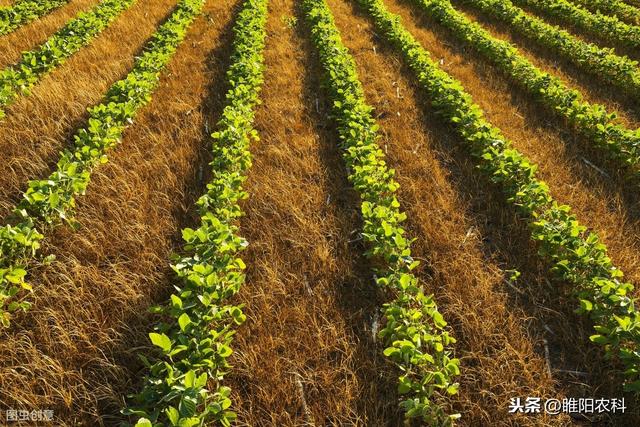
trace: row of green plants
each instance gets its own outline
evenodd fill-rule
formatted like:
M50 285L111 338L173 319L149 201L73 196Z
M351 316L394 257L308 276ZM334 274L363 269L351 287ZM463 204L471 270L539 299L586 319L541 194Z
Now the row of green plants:
M401 223L407 218L394 194L399 186L394 177L394 170L387 166L384 153L378 145L378 127L372 113L372 109L366 102L363 89L358 77L354 60L343 43L330 10L324 0L303 0L302 5L310 28L312 41L318 53L324 76L324 85L332 103L331 114L337 125L340 146L349 175L348 179L360 196L363 223L362 236L369 246L366 255L374 265L377 284L393 298L383 306L384 326L378 334L385 346L383 353L399 369L398 392L402 396L400 404L407 418L420 419L430 425L452 425L460 414L447 414L445 396L457 393L458 385L454 380L459 373L459 360L452 357L454 340L447 330L446 324L432 296L426 295L422 285L413 272L419 263L411 257L411 239L406 237Z
M611 263L605 246L596 235L578 222L568 206L559 205L551 196L547 185L536 177L537 167L513 147L500 131L486 120L483 112L459 82L440 69L430 55L401 24L399 17L388 12L381 0L358 0L371 15L381 36L400 51L422 87L430 97L433 111L448 123L462 140L484 176L499 189L521 218L529 225L533 241L538 242L541 257L551 263L552 270L560 280L570 283L577 300L576 312L590 316L596 332L589 338L595 343L601 345L607 358L614 358L624 365L625 386L626 390L640 391L640 315L636 308L636 302L632 296L633 286L623 281L623 273Z
M640 47L640 27L623 22L614 16L610 16L597 12L592 12L576 5L567 0L513 0L515 4L522 6L526 6L537 12L556 19L559 21L576 28L599 39L605 40L613 44L636 48Z
M452 32L459 40L472 48L493 64L528 94L555 115L566 122L578 133L591 142L611 159L626 167L630 175L637 177L640 172L640 130L631 130L616 121L616 113L608 113L603 105L587 103L579 91L566 86L562 80L539 69L527 59L509 42L495 38L479 24L472 21L454 8L448 0L412 0L428 14Z
M30 22L60 7L69 2L69 0L18 0L12 6L6 7L0 7L0 36L7 34L15 30L21 26Z
M101 163L107 162L107 151L119 143L125 130L132 122L137 112L151 100L151 95L157 86L160 74L168 63L186 34L187 29L202 8L204 0L180 0L170 18L159 28L145 47L144 52L136 59L133 69L124 79L117 82L109 89L102 104L88 109L88 126L78 131L71 146L63 151L54 171L47 179L30 181L21 201L13 210L7 225L0 227L0 322L8 327L13 312L27 310L31 305L26 299L25 291L31 291L31 285L26 282L27 266L39 251L44 229L65 221L73 226L78 226L73 218L76 196L84 194L90 181L92 169Z
M632 25L640 25L640 8L628 4L621 0L572 0L576 3L592 12L601 12L601 13L615 16L622 21Z
M237 416L231 411L230 388L221 384L230 367L228 359L232 353L231 344L235 326L245 322L242 306L233 304L230 300L240 289L245 279L243 272L245 266L238 254L248 243L238 235L237 221L243 214L239 203L248 196L242 187L252 163L250 144L259 138L253 126L255 106L259 103L259 95L263 81L264 62L263 53L266 36L267 0L246 0L233 28L234 36L231 64L227 72L227 80L230 87L226 95L226 104L212 139L211 179L207 186L207 192L196 202L202 221L197 229L186 228L182 232L184 243L183 253L172 266L176 274L176 290L167 305L153 309L163 317L150 334L151 342L160 349L151 362L144 359L148 372L141 391L131 398L131 405L122 412L136 418L136 427L169 426L185 427L218 424L228 426Z
M515 32L541 47L555 53L576 67L600 80L636 97L640 98L640 72L637 62L625 56L617 55L614 49L600 46L585 41L556 26L552 25L537 17L529 14L513 4L510 0L461 0L461 1L506 24Z
M119 14L131 6L137 0L104 0L88 12L82 12L49 38L46 42L36 49L23 53L20 61L15 65L0 71L0 120L4 117L6 107L22 94L26 95L37 83L40 78L61 64L68 58L86 45L112 22L116 19Z

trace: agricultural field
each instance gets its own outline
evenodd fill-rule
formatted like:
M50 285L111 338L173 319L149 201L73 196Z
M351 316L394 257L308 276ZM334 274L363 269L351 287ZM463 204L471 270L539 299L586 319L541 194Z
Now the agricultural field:
M0 426L474 426L640 426L640 138L640 0L0 0Z

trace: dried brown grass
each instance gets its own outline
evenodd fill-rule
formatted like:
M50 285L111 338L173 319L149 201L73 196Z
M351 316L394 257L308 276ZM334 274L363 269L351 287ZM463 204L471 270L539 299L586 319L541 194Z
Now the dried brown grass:
M240 292L240 300L246 305L247 323L240 329L235 342L234 368L229 381L236 393L236 408L240 416L239 425L256 426L346 425L370 426L399 425L394 383L389 367L380 357L380 348L373 342L371 326L380 303L360 242L354 242L359 228L358 203L347 181L335 134L330 127L318 81L318 65L310 54L306 28L292 0L271 0L266 51L266 78L256 122L262 140L252 148L255 159L246 188L251 196L244 206L247 214L240 226L251 245L244 257L248 269L247 283Z
M573 141L547 121L545 114L511 88L485 63L463 48L435 23L423 17L412 8L395 0L388 0L388 8L403 17L404 24L434 56L442 61L443 68L461 81L477 103L485 110L489 119L504 131L516 147L540 165L540 176L551 185L552 192L557 199L572 206L581 221L597 231L609 247L612 258L626 272L630 280L638 282L638 260L637 221L632 214L633 208L622 196L625 191L621 185L606 179L583 163ZM432 141L440 161L450 172L450 178L459 193L467 199L478 230L469 229L472 235L477 231L484 246L483 252L498 260L503 268L516 268L524 273L519 283L520 292L509 291L508 307L517 314L520 309L533 321L522 325L532 337L539 354L544 355L543 338L547 341L554 378L560 382L558 392L571 396L594 395L621 395L620 378L611 375L611 366L602 360L602 354L586 340L590 332L589 325L571 312L576 303L567 295L569 290L564 284L552 284L545 265L541 264L535 255L536 248L528 242L526 230L515 221L513 214L473 171L465 154L449 138L440 136ZM419 92L418 108L423 108L427 123L439 122L428 106L428 99ZM557 370L586 370L588 379L568 375ZM637 423L638 412L633 408L630 421L617 421ZM405 188L420 181L400 179ZM416 155L422 154L423 150L416 146ZM411 107L400 113L410 115ZM443 310L448 313L448 302ZM508 417L503 422L513 422ZM448 234L446 228L440 234Z
M23 26L11 33L4 36L0 36L0 43L2 43L2 48L0 51L0 68L3 68L14 63L20 59L21 52L32 49L45 41L50 36L78 13L89 8L98 3L98 0L73 0L67 4L36 20ZM13 0L8 2L12 4Z
M253 145L254 163L246 188L250 195L240 229L251 245L243 257L248 267L247 283L238 294L249 318L234 340L234 369L228 378L242 426L344 425L375 426L400 425L393 368L384 361L371 331L384 296L378 294L356 233L360 226L358 200L348 183L324 96L319 87L319 70L304 22L293 0L271 0L266 51L266 79L255 123L263 139ZM46 239L45 252L58 256L53 265L40 265L32 272L34 309L16 319L10 331L0 331L0 409L54 408L57 425L116 425L125 394L135 391L144 372L135 355L152 351L146 337L155 319L145 313L150 305L163 302L171 291L170 253L180 248L179 228L195 223L192 205L206 180L207 137L222 107L235 0L207 3L205 17L198 19L170 65L153 100L127 132L122 145L110 154L111 162L97 169L87 195L79 199L78 217L83 227L76 233L63 226ZM574 305L564 284L551 283L546 265L540 262L523 226L478 176L453 134L432 115L426 99L396 55L375 36L369 21L351 3L329 0L344 38L355 57L368 101L375 106L390 164L397 169L401 202L408 214L407 231L416 238L415 253L424 263L417 273L438 301L459 342L455 349L463 361L462 388L452 405L464 415L462 426L556 426L572 424L569 419L512 417L506 410L509 397L617 396L621 392L600 352L586 341L590 326L572 313ZM541 165L541 173L559 200L573 205L581 220L598 231L610 248L612 257L635 282L640 276L637 214L623 187L582 163L583 150L489 67L461 47L436 26L396 0L386 0L391 10L404 16L404 23L467 89L516 146ZM104 91L131 66L132 56L175 2L141 0L112 27L14 106L0 126L0 160L11 166L0 178L0 217L6 213L29 178L46 175L72 131L83 123L85 107L99 102ZM524 274L513 287L505 282L506 270L516 268ZM636 425L640 419L634 409L628 418L610 421L616 425ZM587 379L565 374L558 369L587 371Z
M613 86L605 84L599 78L590 75L573 66L570 62L554 52L542 48L520 36L507 25L500 23L465 5L458 1L453 1L454 7L459 11L463 13L471 20L481 25L495 37L510 42L516 46L522 55L539 68L561 79L568 86L580 91L586 101L603 105L611 112L615 111L618 113L620 122L630 129L640 128L640 99Z
M636 59L640 59L640 54L636 48L625 46L624 43L619 43L604 36L600 36L597 34L571 25L571 23L543 12L539 12L528 6L524 5L518 5L528 14L537 17L553 25L559 26L584 41L594 43L602 47L607 47L614 48L616 53L626 55ZM576 6L583 8L585 7L576 4Z
M155 319L145 311L152 304L164 302L171 290L172 273L168 265L170 253L179 248L178 235L182 227L193 223L192 204L202 190L202 173L206 168L207 139L204 133L214 110L219 111L224 78L221 58L227 58L226 46L221 45L221 33L227 32L234 1L208 2L204 15L196 21L164 74L151 105L143 110L134 124L126 133L122 144L110 154L111 162L96 169L86 197L79 198L78 217L82 227L77 233L62 226L46 240L45 253L54 253L58 258L51 266L37 266L30 277L36 286L33 296L34 307L29 313L17 317L11 329L0 332L0 409L54 409L56 416L55 425L68 426L117 425L124 396L138 389L143 372L136 353L150 351L147 335ZM147 27L167 10L140 2L148 10L127 24L131 34L122 33L118 39L142 37L132 34Z
M463 414L463 425L565 425L567 419L550 417L546 419L510 416L506 411L509 398L519 396L536 396L555 397L561 393L548 373L545 358L540 352L543 336L528 328L532 322L525 310L514 304L509 295L510 288L504 284L506 262L489 253L484 242L482 218L474 211L469 190L454 182L448 167L455 159L443 152L437 152L440 145L454 145L455 141L445 130L433 125L433 117L423 117L421 105L424 100L406 77L397 59L382 48L373 35L374 30L367 19L353 16L353 9L343 2L329 0L346 45L354 55L369 104L374 106L383 135L381 142L392 167L396 168L400 186L399 198L408 214L408 227L412 236L417 238L414 252L425 264L419 271L420 278L435 295L459 342L456 346L457 356L463 360L460 395L455 400L456 409Z
M70 139L77 127L82 126L86 117L86 109L101 102L104 94L113 82L126 75L133 65L134 57L159 24L176 4L176 0L140 0L126 11L89 45L70 58L67 62L42 79L29 96L19 98L16 103L8 108L6 120L0 121L0 162L5 165L4 172L0 176L0 218L4 218L26 188L28 180L47 176L57 160L62 149L70 144Z
M621 267L627 274L627 278L635 283L640 282L640 227L637 200L624 198L630 190L621 181L607 178L584 162L583 158L596 155L585 150L581 140L572 136L548 116L546 112L533 101L522 95L520 91L511 87L503 77L469 50L464 48L447 32L404 1L390 0L388 8L405 17L404 23L435 57L442 60L444 69L462 82L467 90L486 113L490 121L503 130L505 135L513 141L515 147L540 166L539 177L549 184L553 196L559 201L572 206L580 221L598 233L609 248L615 264Z

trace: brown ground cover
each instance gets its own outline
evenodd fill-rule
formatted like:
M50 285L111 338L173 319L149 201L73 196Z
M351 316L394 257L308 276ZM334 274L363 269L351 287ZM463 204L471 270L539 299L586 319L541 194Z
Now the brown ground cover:
M516 31L489 16L482 13L470 6L465 5L463 1L455 0L451 2L457 10L464 13L468 18L479 23L496 38L509 41L516 46L525 57L539 68L560 78L570 87L578 90L588 102L604 105L608 111L618 113L620 122L630 129L637 129L640 125L640 100L628 93L613 86L605 84L597 77L584 72L573 65L566 59L552 51L539 46L518 35Z
M67 4L59 8L54 10L48 14L21 27L9 34L0 37L0 43L2 43L2 49L0 49L0 67L3 68L19 60L21 52L29 50L42 43L50 36L78 13L88 9L99 2L96 0L72 0Z
M49 174L58 159L60 151L71 143L71 138L78 128L83 126L87 117L86 109L101 102L105 93L113 83L127 74L133 65L134 59L157 26L171 11L176 4L176 0L139 0L127 10L89 45L78 52L62 65L46 76L34 87L30 96L21 97L7 109L7 117L0 122L0 162L5 165L4 172L0 176L0 218L4 218L19 199L21 192L25 190L29 179L43 178Z
M233 369L228 378L241 426L351 425L366 426L400 426L394 369L383 358L373 330L379 327L378 309L385 299L376 289L358 232L360 225L358 196L350 189L320 79L320 71L301 12L294 0L270 0L265 81L255 122L262 139L252 147L254 162L245 187L249 194L240 231L251 243L244 255L248 278L238 297L249 317L234 339ZM179 229L195 224L193 204L206 182L209 137L223 106L232 25L238 0L209 2L173 59L150 106L143 110L119 147L110 153L111 162L96 169L87 196L79 198L79 231L62 226L46 238L44 251L58 257L51 265L37 265L30 279L36 286L32 311L16 318L10 330L0 330L0 408L52 408L60 425L117 425L125 395L138 389L144 370L136 355L150 352L147 335L156 319L146 312L150 305L164 302L173 287L169 256L180 249ZM554 282L514 213L478 174L455 136L430 110L428 100L396 53L375 34L371 22L351 0L328 0L344 39L356 61L361 81L381 127L381 142L401 186L398 197L408 215L407 232L416 239L413 252L422 262L418 276L435 297L457 340L456 356L462 359L461 390L451 401L468 426L561 426L581 423L566 417L515 417L506 412L511 397L620 396L620 380L595 346L589 344L590 325L574 314L568 284ZM539 174L557 199L572 206L581 221L600 234L616 263L635 284L640 280L639 202L617 176L606 177L583 160L598 157L483 61L403 0L386 0L389 9L402 15L404 24L465 88L519 149L541 166ZM5 216L30 178L47 175L74 131L84 123L86 107L98 103L111 83L126 74L141 46L174 5L176 0L141 0L93 42L35 87L33 95L19 100L0 124L0 162L7 166L0 176L0 218ZM524 55L584 91L587 97L616 109L618 100L573 69L531 48ZM54 21L81 4L80 0L20 30L33 36L27 47L40 43ZM610 425L634 425L640 422L636 404L628 416ZM620 103L630 113L622 119L635 128L638 119L629 104ZM489 26L494 35L512 37L505 28ZM512 268L523 273L516 282L508 280ZM8 63L14 61L18 50L1 57Z
M395 399L395 383L372 338L371 326L379 303L371 274L356 236L359 228L357 199L349 187L334 133L326 113L324 95L319 91L318 66L312 55L303 18L293 0L272 0L267 30L265 85L262 94L263 104L258 110L256 125L262 139L253 148L255 159L246 187L251 197L245 204L246 215L241 224L241 231L251 244L244 258L248 268L247 282L240 293L240 299L246 305L247 323L239 332L235 344L234 368L230 383L236 391L241 425L253 426L348 425L397 425L400 419Z
M127 132L121 145L110 154L111 162L96 169L86 197L79 198L78 219L82 226L77 233L63 226L47 239L44 252L56 254L57 260L49 266L36 266L31 277L36 289L33 295L34 307L30 312L15 319L11 329L0 331L0 408L49 408L55 411L56 425L73 426L118 425L125 396L139 387L143 372L137 353L147 351L148 334L154 319L146 312L149 305L162 303L171 291L170 253L179 249L179 229L193 223L192 204L202 191L202 174L206 171L207 129L214 113L219 111L224 87L224 67L228 54L228 33L235 1L208 2L204 15L196 20L162 78L151 105L145 108ZM130 31L137 26L140 31L153 25L151 10L145 24L142 19L128 23ZM171 2L166 1L166 8L150 8L157 17L170 10Z

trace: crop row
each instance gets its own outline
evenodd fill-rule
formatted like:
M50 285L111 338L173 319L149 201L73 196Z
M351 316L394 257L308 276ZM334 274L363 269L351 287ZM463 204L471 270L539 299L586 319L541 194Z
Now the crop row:
M528 14L508 0L461 0L486 14L508 25L515 32L543 48L556 53L580 69L605 82L633 95L640 99L640 71L638 67L638 62L624 56L617 55L612 48L601 47L583 40L556 26L552 25L533 15Z
M529 225L532 240L539 242L539 254L551 263L553 272L561 279L573 285L573 291L579 303L577 312L591 317L596 333L589 338L604 349L607 357L616 357L625 365L626 389L640 392L640 351L640 314L636 309L636 301L630 296L633 289L632 284L623 282L621 271L612 265L605 246L596 235L580 224L568 207L559 205L553 200L545 183L536 178L536 166L515 149L499 130L487 121L481 109L464 90L462 85L438 67L429 55L402 25L399 17L388 12L381 0L358 0L372 16L381 35L399 50L429 96L435 113L446 121L459 136L487 179L498 187L522 219Z
M336 123L344 161L349 172L349 180L360 196L363 225L362 236L371 248L365 253L376 265L377 284L394 296L392 301L385 304L383 310L385 325L379 334L385 345L384 353L400 370L398 392L404 396L401 405L407 418L419 418L431 423L437 420L448 425L460 415L448 415L440 404L444 395L457 393L458 385L453 378L459 374L459 360L451 357L451 345L456 342L445 329L446 323L437 308L432 296L425 295L421 285L412 271L418 264L411 256L411 239L406 238L401 223L407 218L394 194L400 185L393 179L394 171L386 166L384 155L377 142L378 127L372 115L372 109L366 102L362 86L357 75L355 63L342 41L330 10L324 0L303 0L302 5L311 30L312 41L318 52L332 106L332 116Z
M182 232L185 243L182 257L173 266L177 276L176 290L168 305L156 309L164 318L150 335L151 342L162 350L162 354L151 364L142 391L133 397L131 406L123 413L137 417L137 427L166 426L198 426L216 422L227 427L236 415L228 409L231 405L230 388L220 385L229 367L227 359L232 353L230 346L234 332L233 326L241 324L245 319L241 306L229 304L229 299L237 293L244 281L244 264L237 254L248 244L238 234L237 220L243 213L238 203L247 196L242 187L251 164L250 143L258 138L257 131L253 128L254 108L259 102L259 94L263 80L264 61L263 56L266 34L267 0L246 0L234 26L234 43L227 78L230 88L226 95L226 105L212 137L212 177L207 187L207 192L197 202L202 224L195 230L186 227Z
M20 62L0 72L0 119L4 117L6 106L13 102L21 94L28 94L42 76L56 67L87 44L113 21L123 11L130 7L137 0L104 0L88 12L82 12L74 19L70 21L37 49L23 53Z
M599 39L603 39L611 43L634 48L640 47L640 27L628 24L619 20L617 17L605 15L598 12L593 13L586 9L575 5L567 0L514 0L514 3L522 6L526 6L539 13L549 16L583 31Z
M60 7L70 0L18 0L15 4L9 7L0 7L0 35L5 35L15 30L21 26L40 17L45 15L55 9Z
M39 250L43 234L38 230L58 224L62 219L74 225L73 214L76 196L84 193L89 183L92 169L99 164L107 161L107 151L119 143L126 127L132 123L136 113L151 100L151 95L157 86L160 73L166 66L185 36L187 28L201 9L203 0L180 0L172 15L156 32L146 46L144 52L135 62L133 69L124 79L117 82L109 89L102 104L89 109L88 126L78 131L71 147L63 151L54 171L46 180L31 180L21 202L13 209L9 224L0 228L0 319L3 325L8 325L13 311L29 309L30 304L24 300L23 290L30 291L31 287L25 280L27 265Z
M640 172L640 131L628 129L615 121L616 114L608 113L602 105L589 103L583 99L581 93L568 87L559 79L541 70L520 54L516 47L506 41L495 38L480 25L472 21L454 8L448 0L413 0L427 13L447 28L462 42L470 46L498 68L516 84L554 114L572 126L575 131L584 136L611 158L628 167L636 177Z
M640 9L626 3L621 0L573 0L574 2L587 9L593 12L598 12L615 16L620 19L620 20L632 25L640 25Z

